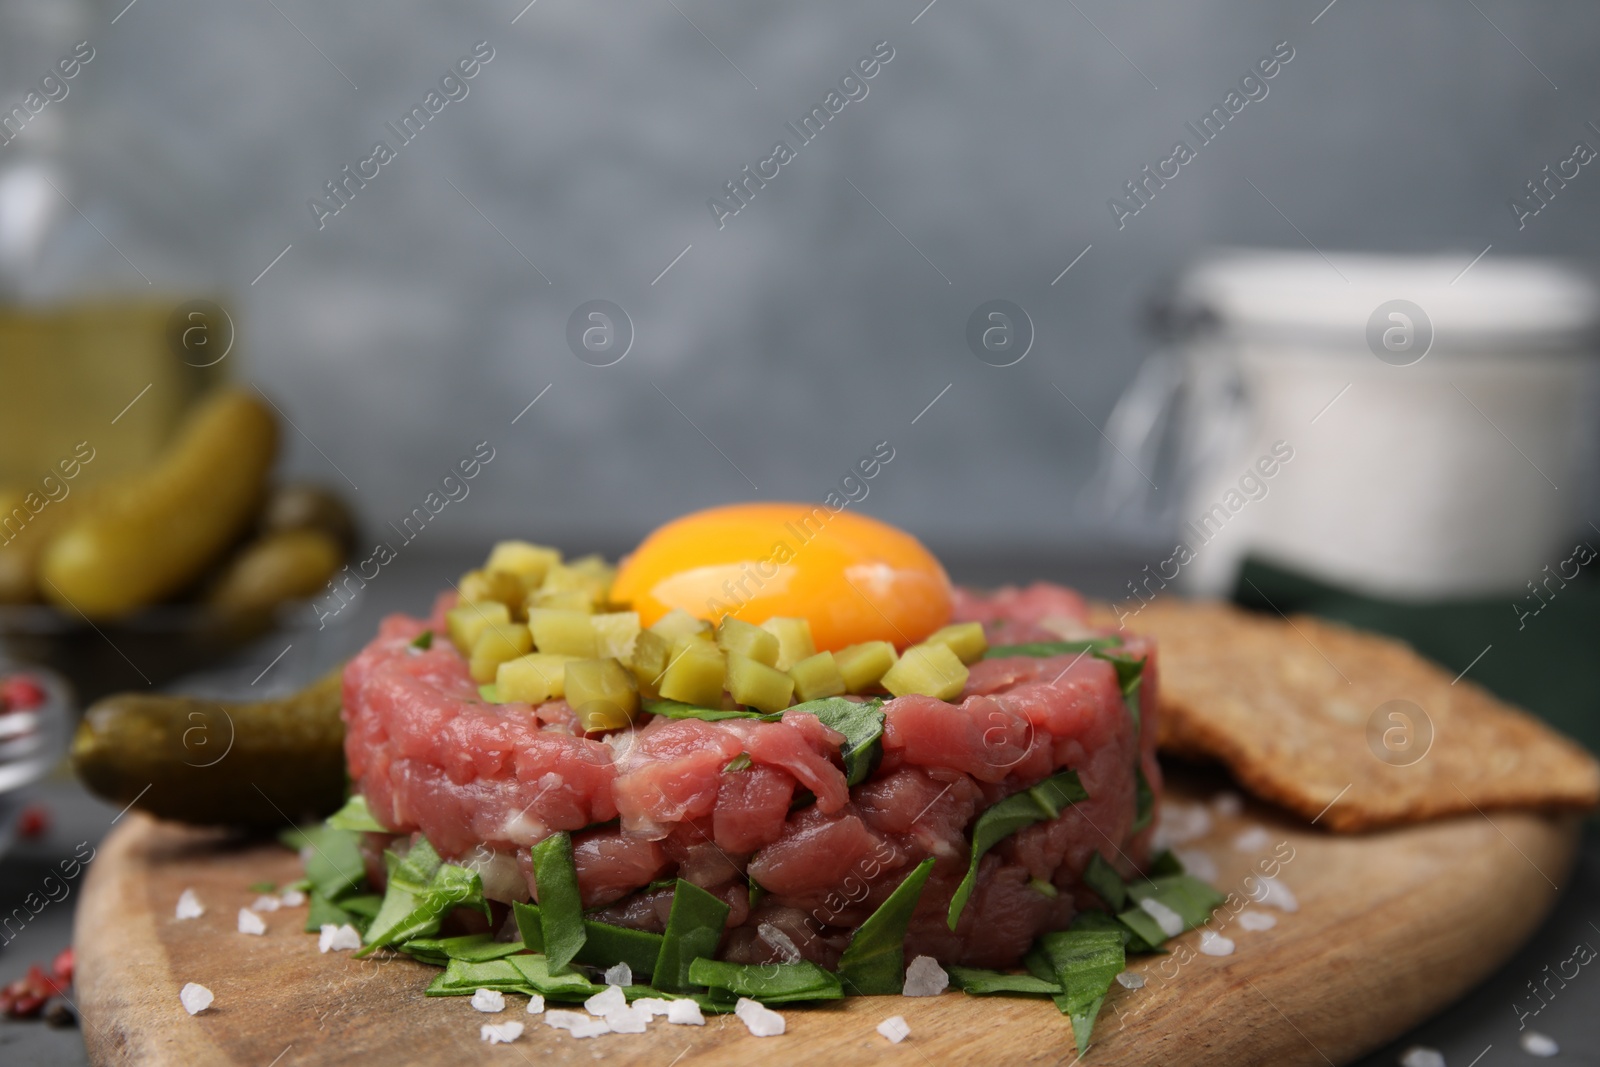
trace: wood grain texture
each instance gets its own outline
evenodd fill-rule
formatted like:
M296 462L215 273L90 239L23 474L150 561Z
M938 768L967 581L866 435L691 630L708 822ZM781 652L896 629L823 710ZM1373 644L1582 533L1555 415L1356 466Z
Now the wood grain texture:
M503 1016L478 1014L464 998L424 998L433 969L406 959L355 961L344 953L318 954L315 937L302 933L304 908L266 914L266 937L236 933L237 910L253 901L250 883L298 879L299 859L272 844L247 844L134 814L106 840L91 868L76 919L79 1002L92 1063L173 1065L454 1064L464 1061L557 1067L596 1062L645 1067L716 1067L753 1062L833 1064L864 1062L922 1067L985 1062L1050 1065L1076 1063L1069 1024L1048 1001L947 995L933 998L857 998L823 1007L785 1010L787 1035L756 1040L732 1017L712 1018L704 1028L654 1024L648 1033L579 1040L540 1024L513 994ZM1219 866L1218 888L1239 891L1260 861L1285 843L1294 853L1278 878L1298 896L1299 911L1287 913L1252 905L1279 918L1273 930L1248 933L1222 909L1215 921L1238 948L1226 958L1198 954L1198 930L1173 942L1171 956L1142 958L1132 967L1148 981L1142 990L1111 989L1086 1061L1092 1065L1346 1064L1425 1019L1487 976L1531 934L1554 902L1576 852L1577 821L1519 812L1457 818L1363 836L1333 835L1247 803L1244 812L1184 847L1205 849ZM479 1042L479 1024L512 1019L530 1024L516 1044L491 1048ZM192 1018L181 1009L177 991L192 980L215 992L214 1007ZM881 1019L903 1014L913 1036L896 1047L873 1032ZM198 920L174 920L175 901L192 886L207 909ZM1247 854L1232 845L1241 830L1265 827L1267 847ZM1182 804L1200 795L1179 785L1168 795Z

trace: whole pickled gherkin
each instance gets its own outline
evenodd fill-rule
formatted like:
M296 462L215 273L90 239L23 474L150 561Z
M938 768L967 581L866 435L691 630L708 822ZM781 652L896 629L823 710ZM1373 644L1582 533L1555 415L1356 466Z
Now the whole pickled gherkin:
M91 791L118 806L130 805L159 817L195 824L271 828L325 816L341 807L346 791L341 704L341 669L336 669L299 693L280 699L243 704L171 695L128 693L103 698L89 708L73 740L71 759L76 774Z

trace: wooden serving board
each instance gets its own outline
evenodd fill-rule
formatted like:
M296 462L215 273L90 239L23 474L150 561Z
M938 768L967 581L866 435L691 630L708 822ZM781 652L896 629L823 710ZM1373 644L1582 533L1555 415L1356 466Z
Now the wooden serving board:
M819 1007L786 1009L787 1034L758 1040L733 1016L712 1017L704 1028L654 1023L647 1034L575 1039L525 1014L525 998L509 994L504 1015L481 1015L463 998L425 998L422 992L437 970L405 959L356 961L346 953L318 954L316 937L303 933L304 908L267 913L265 937L237 933L237 911L254 900L253 882L290 883L301 875L297 857L271 844L233 844L220 834L174 826L135 813L106 840L91 867L76 919L77 984L85 1038L94 1064L252 1065L453 1064L465 1061L512 1064L707 1067L762 1061L821 1064L864 1062L926 1067L971 1063L1068 1064L1077 1062L1069 1023L1049 1001L950 994L932 998L860 997ZM1575 854L1578 822L1516 812L1460 818L1365 836L1335 836L1250 804L1187 848L1202 848L1216 860L1220 890L1236 889L1284 841L1294 852L1278 877L1299 899L1294 914L1250 905L1279 918L1274 929L1249 933L1230 921L1223 931L1238 947L1225 958L1198 954L1198 930L1172 942L1170 956L1140 957L1131 969L1147 977L1144 989L1111 988L1086 1060L1091 1065L1344 1064L1387 1042L1442 1008L1492 972L1535 930L1554 901ZM518 1042L496 1048L480 1043L479 1024L513 1019L530 1024ZM191 980L214 991L214 1006L193 1018L181 1008L178 991ZM907 1020L912 1036L896 1047L874 1032L877 1023L896 1013ZM191 886L207 909L199 920L175 921L175 900ZM1232 841L1254 825L1266 828L1269 844L1257 852L1240 852ZM1204 794L1180 784L1168 798L1192 802Z

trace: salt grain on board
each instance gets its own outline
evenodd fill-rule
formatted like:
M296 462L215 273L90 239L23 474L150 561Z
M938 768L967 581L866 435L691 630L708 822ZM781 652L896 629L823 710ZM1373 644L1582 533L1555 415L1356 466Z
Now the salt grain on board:
M910 1029L903 1016L895 1015L884 1020L877 1025L876 1031L891 1042L897 1044L903 1041L910 1033Z
M1268 848L1271 842L1271 836L1265 828L1260 826L1253 826L1236 836L1233 841L1234 849L1241 852L1252 853L1260 852Z
M1444 1057L1438 1050L1422 1046L1412 1046L1405 1051L1398 1060L1400 1067L1447 1067Z
M1166 936L1173 937L1182 933L1185 925L1182 917L1174 910L1152 897L1148 897L1138 903L1140 908L1154 920Z
M485 988L478 988L473 993L470 1003L473 1008L483 1013L495 1013L502 1012L505 1007L505 999L502 992Z
M1218 877L1218 868L1209 853L1199 849L1174 848L1173 853L1183 866L1186 872L1203 881L1214 882Z
M1209 929L1201 931L1199 950L1202 954L1213 956L1229 956L1235 951L1235 942Z
M1218 816L1229 818L1239 815L1242 810L1242 799L1239 794L1225 790L1214 795L1211 801L1212 808Z
M301 891L297 889L286 889L280 896L280 900L283 906L288 907L298 907L303 905L306 900L305 894Z
M241 908L238 913L237 924L238 932L251 935L264 935L266 931L266 926L260 915L248 908Z
M192 888L187 888L182 891L176 905L175 914L176 919L183 920L198 918L204 914L204 909Z
M278 897L269 895L260 895L250 906L250 910L257 912L274 912L282 908L282 903Z
M545 1001L543 995L535 993L530 995L527 1010L528 1014L539 1014L545 1011Z
M1210 811L1202 805L1172 804L1163 807L1157 829L1157 835L1160 845L1167 846L1184 844L1209 834L1214 826Z
M651 1017L667 1015L670 1009L671 1002L665 998L651 997L642 997L632 1002L631 1007L647 1012Z
M1116 982L1126 989L1136 989L1143 988L1145 984L1145 979L1143 975L1135 972L1125 971L1116 974Z
M544 1020L547 1025L553 1028L571 1030L574 1026L588 1022L592 1018L582 1013L559 1009L548 1010L544 1015Z
M737 1003L735 1013L754 1037L780 1036L785 1032L786 1026L784 1017L778 1013L767 1008L752 999L741 997Z
M705 1026L706 1022L698 1003L689 999L678 999L670 1002L667 1013L667 1021L672 1024Z
M928 956L918 956L907 966L903 987L903 995L912 997L935 996L943 993L949 986L949 977L936 960Z
M605 990L588 998L584 1004L586 1011L595 1016L604 1016L615 1010L619 1010L627 1006L626 998L621 988L615 984L607 985Z
M1277 917L1269 913L1255 911L1246 909L1238 915L1237 920L1241 928L1247 931L1258 932L1273 928L1277 923Z
M1553 1057L1559 1054L1560 1050L1559 1045L1552 1038L1536 1031L1526 1031L1521 1035L1520 1044L1524 1051L1533 1056L1543 1058Z
M1259 903L1275 907L1286 912L1296 912L1300 908L1297 899L1292 891L1285 884L1270 876L1258 876L1259 888L1248 895Z
M621 962L605 970L604 979L607 984L622 987L632 986L633 982L633 976L630 966L625 962Z
M625 1007L607 1013L604 1017L612 1032L621 1033L645 1033L651 1018L651 1012L635 1007Z
M484 1023L480 1027L480 1034L481 1040L489 1044L508 1044L518 1039L524 1031L524 1023L513 1021L497 1024Z
M204 1011L213 1003L214 995L207 987L192 982L184 985L180 991L180 1001L187 1012L192 1016Z
M330 924L322 924L320 928L319 951L324 954L331 951L353 951L361 948L361 935L351 924L338 925Z
M583 1022L575 1024L570 1028L571 1035L575 1038L593 1038L611 1032L611 1025L604 1019L588 1019Z

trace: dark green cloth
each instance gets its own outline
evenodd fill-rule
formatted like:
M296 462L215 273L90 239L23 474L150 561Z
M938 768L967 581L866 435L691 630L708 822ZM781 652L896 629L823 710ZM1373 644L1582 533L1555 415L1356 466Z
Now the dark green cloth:
M1525 595L1421 604L1403 603L1350 592L1254 559L1245 563L1235 587L1234 600L1243 606L1268 612L1305 613L1397 637L1454 674L1462 672L1502 698L1531 711L1600 754L1600 576L1600 560L1580 569L1563 587L1557 575L1540 587L1540 599L1525 591Z

